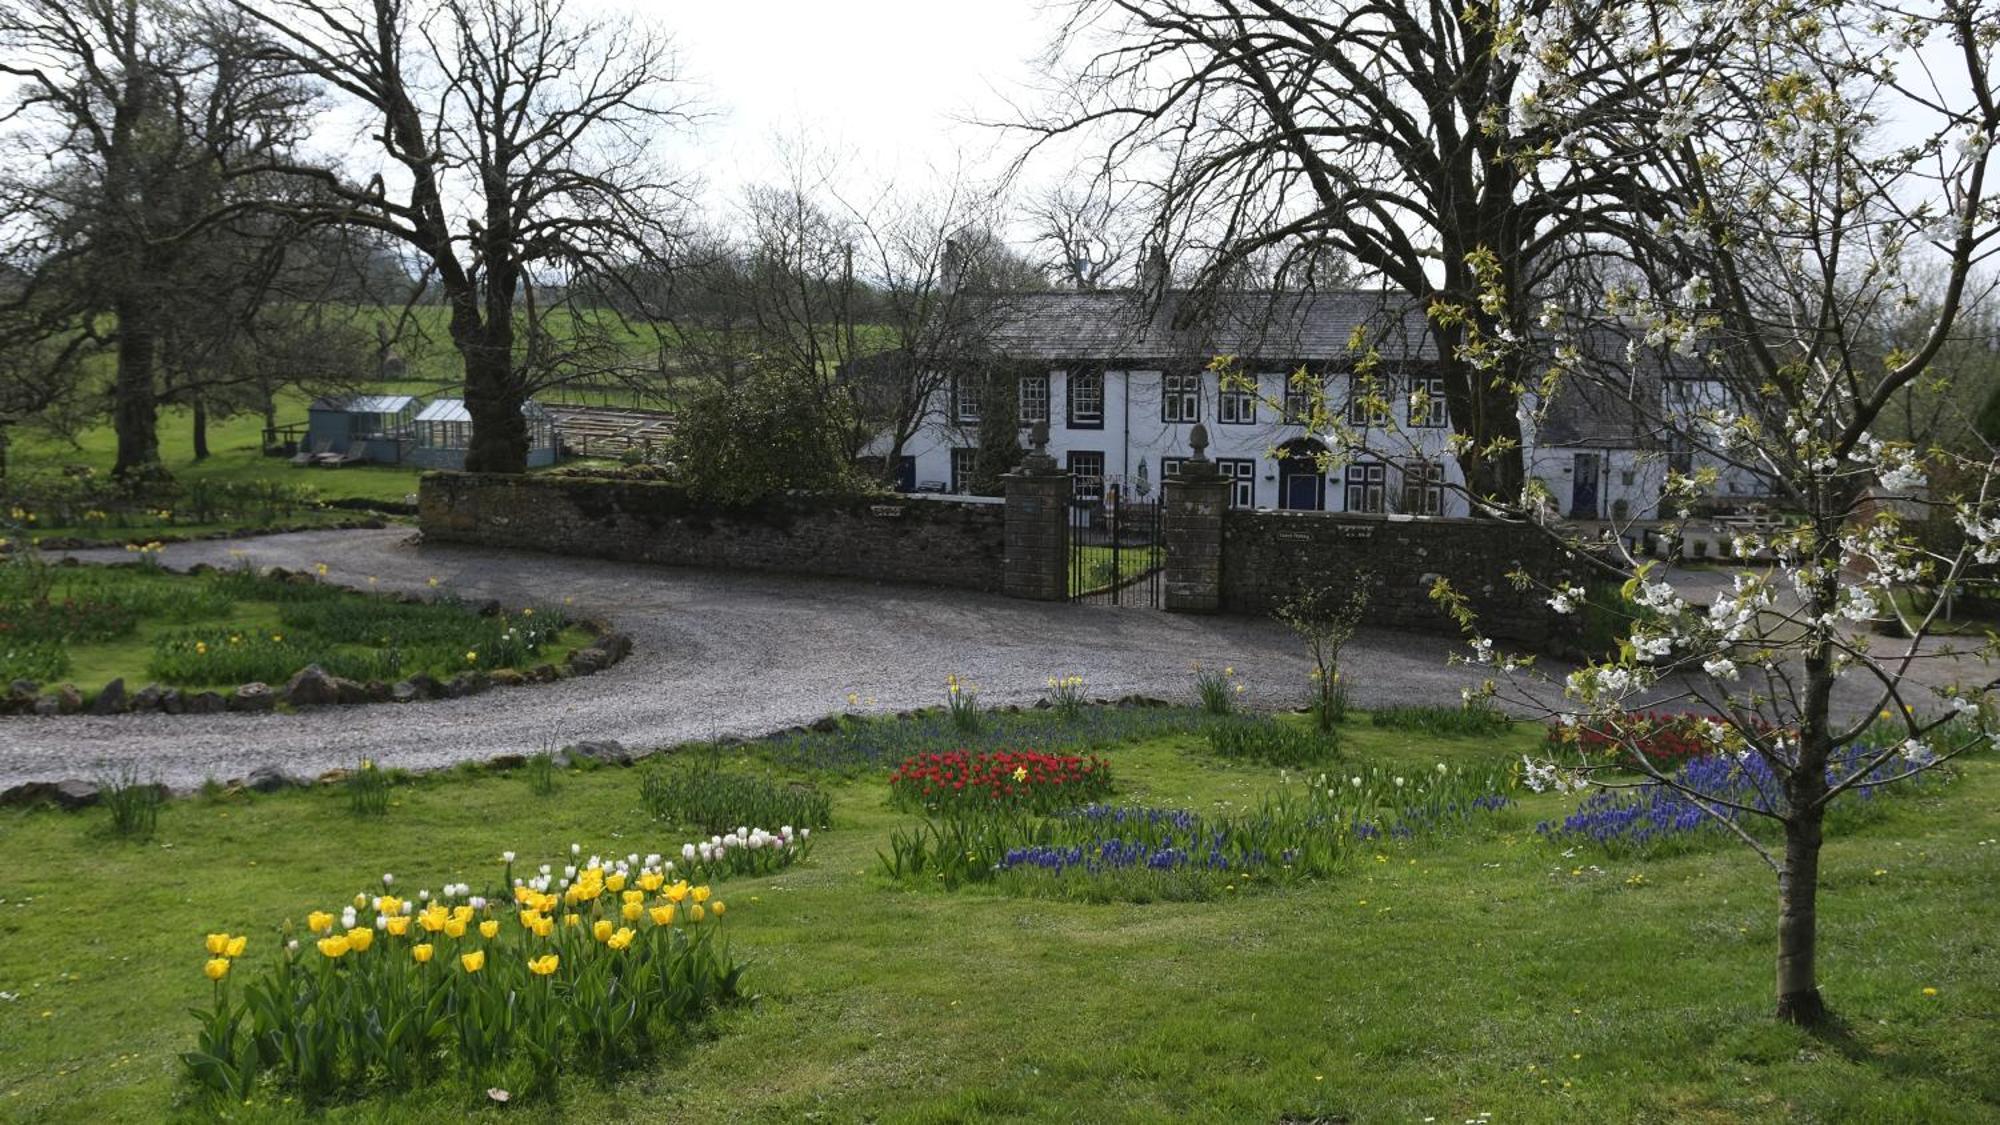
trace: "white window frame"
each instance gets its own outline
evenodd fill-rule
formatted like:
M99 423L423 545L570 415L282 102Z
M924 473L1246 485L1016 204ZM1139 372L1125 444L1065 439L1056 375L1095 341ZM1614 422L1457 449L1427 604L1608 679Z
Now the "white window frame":
M954 380L954 419L961 424L977 424L980 420L979 388L977 382L970 378L961 377Z
M1094 450L1070 450L1066 456L1066 467L1072 478L1072 491L1075 496L1095 499L1103 497L1105 485L1105 453ZM1095 461L1095 473L1079 473L1080 459L1086 463L1091 459Z
M1386 463L1379 461L1356 461L1347 465L1344 472L1343 509L1348 512L1364 514L1382 514L1386 509Z
M1019 396L1019 407L1020 423L1024 426L1029 426L1036 422L1049 422L1050 375L1046 372L1024 374L1021 378Z
M1393 411L1369 409L1370 404L1364 402L1361 384L1365 376L1357 372L1349 374L1346 410L1347 423L1351 426L1367 428L1384 428L1393 424ZM1392 408L1396 398L1395 389L1397 381L1391 376L1379 373L1372 376L1380 389L1380 397L1386 400L1385 405Z
M1105 373L1100 370L1069 371L1066 380L1066 422L1070 429L1102 429L1104 425ZM1085 388L1089 388L1088 394L1079 394ZM1081 397L1085 404L1078 404Z
M1325 377L1309 376L1308 385L1303 387L1295 384L1291 373L1283 376L1283 421L1288 424L1305 425L1310 424L1313 408L1313 382L1317 382L1320 399L1324 401L1326 390Z
M970 490L970 480L976 465L976 447L955 447L950 450L950 477L949 486L953 494L968 494Z
M1161 374L1161 422L1171 424L1190 424L1201 421L1201 378L1199 373L1167 371Z
M1417 376L1410 380L1411 394L1409 407L1410 425L1414 428L1442 428L1448 425L1448 407L1445 397L1443 376ZM1426 400L1424 411L1420 414L1414 403L1414 393L1419 386L1425 390Z
M1254 507L1254 497L1257 468L1257 460L1250 458L1218 458L1216 463L1219 473L1230 482L1229 506L1237 509L1248 510Z
M1419 459L1404 462L1401 467L1402 481L1401 510L1406 514L1435 516L1442 515L1444 474L1442 463Z
M1257 421L1257 396L1254 388L1235 388L1224 386L1219 391L1217 419L1220 424L1254 425Z

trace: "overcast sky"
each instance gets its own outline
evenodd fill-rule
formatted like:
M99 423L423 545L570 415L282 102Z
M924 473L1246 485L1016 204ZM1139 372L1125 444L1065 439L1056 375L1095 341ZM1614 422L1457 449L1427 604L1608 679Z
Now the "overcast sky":
M961 119L1007 119L1009 98L1029 98L1036 60L1052 38L1056 14L1037 0L872 0L834 3L821 0L716 0L650 4L627 0L631 9L674 35L685 74L697 82L714 117L704 123L694 149L716 201L734 201L744 184L772 180L781 174L780 145L805 141L818 150L844 153L843 179L914 186L963 165L976 175L993 174L1020 148L1020 139Z

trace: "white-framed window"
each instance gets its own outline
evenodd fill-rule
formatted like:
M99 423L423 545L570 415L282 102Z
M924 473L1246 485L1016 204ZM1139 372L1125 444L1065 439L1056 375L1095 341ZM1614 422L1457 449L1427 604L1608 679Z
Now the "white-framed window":
M1072 450L1067 455L1067 468L1073 479L1074 496L1097 498L1103 496L1104 484L1105 461L1103 452Z
M1257 420L1257 398L1254 385L1246 386L1232 382L1225 382L1219 392L1217 417L1220 424L1255 424Z
M1216 463L1220 474L1231 482L1229 501L1230 507L1247 510L1254 507L1254 493L1257 465L1256 459L1242 458L1219 458Z
M1314 412L1315 398L1324 398L1324 381L1302 371L1284 376L1284 394L1283 403L1284 421L1289 424L1302 425L1310 424Z
M1102 371L1070 371L1067 381L1067 421L1070 428L1102 429L1104 416L1104 375Z
M971 490L976 452L975 448L952 448L950 452L950 489L953 494L965 494Z
M1380 462L1359 461L1348 465L1345 470L1345 511L1359 513L1381 513L1385 510L1386 490L1386 465Z
M1049 421L1050 375L1046 372L1024 374L1021 379L1019 396L1019 420L1024 427L1037 422Z
M979 387L977 380L969 377L962 377L955 380L954 401L954 416L957 422L964 424L977 424L980 419Z
M1448 424L1448 411L1445 397L1444 380L1442 376L1412 377L1409 411L1410 426L1422 428L1442 428ZM1420 409L1417 401L1418 391L1422 391L1424 401Z
M1219 475L1231 482L1228 502L1232 508L1247 509L1254 507L1254 491L1257 468L1257 460L1246 458L1220 458L1214 462ZM1183 474L1187 458L1168 457L1161 460L1162 480L1178 478Z
M1357 372L1350 375L1347 405L1347 420L1349 425L1359 427L1384 427L1391 424L1392 419L1387 407L1392 400L1393 380L1381 374L1365 375Z
M1165 423L1192 423L1200 421L1201 383L1199 373L1165 372L1162 376L1161 421Z
M1401 511L1408 514L1436 516L1442 513L1443 483L1443 468L1440 463L1422 460L1411 460L1402 465L1402 494Z

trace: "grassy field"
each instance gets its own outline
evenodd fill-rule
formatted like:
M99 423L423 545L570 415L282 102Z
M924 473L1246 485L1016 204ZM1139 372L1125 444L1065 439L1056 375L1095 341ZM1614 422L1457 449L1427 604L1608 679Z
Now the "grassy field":
M726 884L729 929L758 999L720 1014L694 1043L612 1080L568 1079L559 1106L493 1106L481 1092L443 1084L406 1097L329 1107L326 1120L443 1120L497 1112L543 1120L834 1121L1465 1121L1994 1121L2000 1107L1991 1043L2000 1031L2000 981L1990 957L2000 926L2000 771L1990 759L1968 762L1955 783L1898 801L1888 816L1827 847L1821 910L1823 984L1846 1029L1816 1037L1771 1021L1772 876L1740 848L1618 864L1543 844L1532 827L1570 799L1529 796L1482 833L1423 848L1386 843L1343 876L1315 885L1241 891L1203 903L1100 905L1010 897L991 889L907 890L879 874L878 848L913 815L891 809L881 774L813 776L833 797L834 822L804 867ZM687 834L643 815L636 770L567 773L554 797L536 797L525 777L447 773L397 788L385 819L356 819L336 791L191 799L170 805L148 845L109 839L104 812L0 811L0 992L0 1118L28 1121L142 1121L206 1115L186 1102L175 1059L194 1033L186 1008L204 1001L201 934L220 928L253 936L246 971L273 954L273 925L397 875L399 888L494 878L501 849L559 862L573 840L589 850L671 851ZM1222 763L1185 734L1108 749L1123 800L1211 810L1248 804L1299 775ZM1532 746L1538 728L1481 741L1413 735L1357 722L1345 726L1349 759L1404 768L1507 759ZM232 1116L236 1120L307 1118L302 1106L270 1096Z
M1131 580L1165 563L1164 546L1131 545L1121 548L1115 556L1110 546L1073 545L1071 549L1072 561L1070 571L1072 596L1100 591Z

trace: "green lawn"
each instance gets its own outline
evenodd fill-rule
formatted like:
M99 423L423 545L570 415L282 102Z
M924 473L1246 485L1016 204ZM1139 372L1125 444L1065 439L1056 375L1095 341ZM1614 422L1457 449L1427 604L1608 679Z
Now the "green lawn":
M1121 547L1115 557L1111 546L1072 545L1071 595L1094 593L1135 578L1165 564L1164 546L1134 545Z
M1488 832L1421 850L1389 844L1326 884L1242 891L1204 904L1102 905L901 888L878 873L877 848L912 815L891 810L880 775L828 785L836 819L804 867L721 887L755 1001L723 1012L691 1046L611 1080L569 1079L558 1108L514 1105L503 1112L542 1120L839 1121L1462 1121L1490 1112L1494 1121L1994 1121L2000 1105L1991 1045L2000 1030L2000 979L1990 960L2000 925L2000 768L1978 759L1956 783L1896 802L1893 813L1827 848L1821 916L1823 985L1849 1030L1820 1038L1771 1022L1772 876L1738 848L1636 863L1560 854L1532 831L1567 799L1531 796ZM188 1107L174 1058L192 1039L186 1008L204 1001L202 933L221 929L253 935L246 972L271 955L275 921L348 898L393 870L402 888L495 877L502 848L557 862L573 840L589 851L668 851L687 835L641 814L635 770L567 774L554 798L536 798L525 777L449 773L397 789L386 819L356 820L337 791L187 800L169 806L150 845L109 840L104 812L0 811L0 991L0 1118L41 1121L155 1120ZM1284 782L1279 772L1223 764L1181 735L1110 749L1122 799L1206 809L1248 803ZM1411 768L1519 755L1539 734L1533 727L1480 743L1346 725L1351 758ZM480 1093L444 1084L407 1097L331 1107L336 1120L444 1120L497 1111ZM236 1119L297 1119L302 1107L267 1097Z

